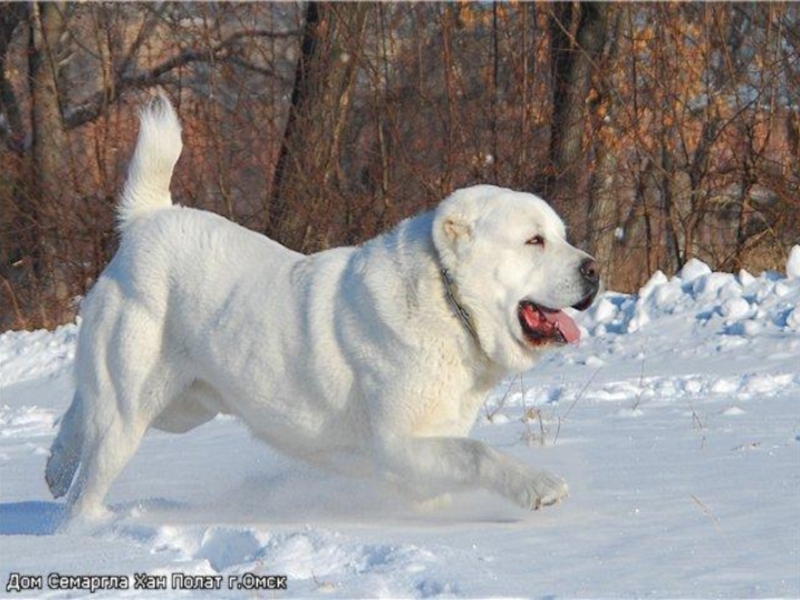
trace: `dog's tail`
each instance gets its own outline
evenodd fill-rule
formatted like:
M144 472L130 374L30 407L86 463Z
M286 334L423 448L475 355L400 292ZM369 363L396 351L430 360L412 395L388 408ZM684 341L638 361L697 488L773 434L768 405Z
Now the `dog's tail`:
M159 93L142 111L140 117L140 128L136 147L129 167L128 176L117 211L118 227L122 232L138 217L151 211L172 206L172 200L169 188L174 167L182 151L181 128L175 111L171 103L163 93Z
M83 443L82 414L83 407L80 397L76 394L71 405L61 420L58 434L52 445L46 467L45 478L52 495L56 498L63 496L70 488L80 462Z

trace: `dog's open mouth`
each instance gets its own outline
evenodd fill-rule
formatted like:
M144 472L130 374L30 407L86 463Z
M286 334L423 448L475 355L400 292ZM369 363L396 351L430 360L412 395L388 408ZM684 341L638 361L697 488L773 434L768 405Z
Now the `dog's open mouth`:
M576 343L580 338L580 331L574 320L561 310L550 309L526 300L519 303L518 308L518 316L524 337L529 344L536 346L547 343Z

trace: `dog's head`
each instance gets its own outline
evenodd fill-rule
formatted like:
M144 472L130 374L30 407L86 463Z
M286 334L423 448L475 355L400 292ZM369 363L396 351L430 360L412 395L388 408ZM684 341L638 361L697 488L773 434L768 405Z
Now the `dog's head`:
M469 313L478 340L484 352L497 364L511 372L530 368L538 352L544 346L574 342L580 337L578 327L562 309L568 307L584 310L591 304L599 288L599 274L593 258L566 242L564 224L548 204L536 196L491 186L481 185L456 191L438 206L433 223L433 238L442 267L447 270L460 305Z

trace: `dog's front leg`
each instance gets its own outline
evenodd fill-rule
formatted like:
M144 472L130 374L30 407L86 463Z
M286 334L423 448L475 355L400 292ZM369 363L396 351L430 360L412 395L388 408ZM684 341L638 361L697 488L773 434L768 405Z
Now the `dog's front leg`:
M501 453L481 442L467 438L390 436L381 439L378 450L394 482L408 487L413 494L436 495L456 490L480 487L500 494L526 509L536 509L556 502L567 496L568 488L563 479L547 472L533 469L523 463Z

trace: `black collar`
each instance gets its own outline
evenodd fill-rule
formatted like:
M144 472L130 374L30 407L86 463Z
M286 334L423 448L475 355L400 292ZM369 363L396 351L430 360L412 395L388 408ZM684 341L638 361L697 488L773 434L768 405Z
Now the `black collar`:
M450 276L448 269L442 268L440 272L445 288L448 300L456 314L460 319L471 336L480 347L480 342L474 324L473 320L469 312L459 301L457 293L456 284Z

